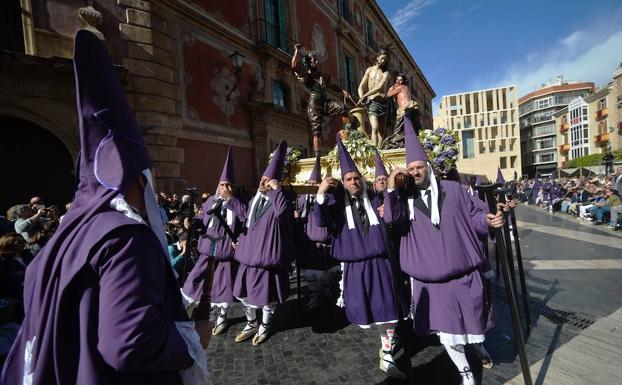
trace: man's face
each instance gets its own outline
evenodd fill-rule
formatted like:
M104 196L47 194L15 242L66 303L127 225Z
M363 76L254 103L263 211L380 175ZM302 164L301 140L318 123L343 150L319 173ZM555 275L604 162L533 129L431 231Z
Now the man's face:
M412 162L408 166L408 172L414 179L416 186L420 188L425 186L428 182L428 169L426 161L417 160Z
M319 62L316 56L312 55L311 55L309 59L309 63L311 68L316 68Z
M388 58L386 54L379 54L377 57L377 61L378 65L382 65L381 66L387 63Z
M346 189L350 195L357 197L361 195L362 191L362 180L361 175L357 172L349 172L344 175L343 179L343 183Z
M271 179L270 178L266 176L262 176L262 177L260 180L259 187L258 189L260 193L265 194L269 189L268 183Z
M396 84L401 85L405 84L405 81L403 77L399 76L396 80Z
M219 183L218 188L219 195L223 195L223 192L226 190L231 188L231 184L228 182L227 182L224 181Z
M374 186L376 191L380 192L385 190L386 189L387 177L383 175L381 175L377 177L376 176Z
M618 167L616 170L616 172L618 175L622 175L622 167Z

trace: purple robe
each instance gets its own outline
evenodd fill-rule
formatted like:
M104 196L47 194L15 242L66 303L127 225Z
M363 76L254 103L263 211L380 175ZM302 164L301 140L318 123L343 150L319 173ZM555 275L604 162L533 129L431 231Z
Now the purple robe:
M234 302L233 291L233 284L237 271L237 263L233 258L235 250L232 245L232 240L226 232L224 226L227 226L226 222L219 222L210 227L210 222L215 215L206 213L214 206L214 196L212 196L202 205L202 216L194 219L200 222L199 226L205 229L198 242L198 248L200 255L197 262L189 274L183 286L183 293L194 300L199 301L203 294L203 287L206 276L205 274L209 264L209 258L215 258L216 262L213 275L211 294L211 303L230 303ZM225 209L231 210L233 214L233 223L230 228L233 233L238 236L242 230L243 224L246 219L246 206L235 197L232 197L221 206ZM222 218L226 220L226 211Z
M8 385L23 384L27 346L33 347L30 371L33 384L181 384L180 371L194 365L186 344L175 325L175 321L188 321L168 257L156 233L147 226L111 208L111 200L134 185L144 170L152 166L148 152L105 47L101 41L90 32L82 30L76 36L74 59L81 148L77 165L78 184L73 204L55 233L27 268L24 283L25 316L16 340L4 366L0 383ZM155 195L144 194L146 209L155 208Z
M312 225L315 220L314 209L315 195L305 194L297 197L297 208L300 214L297 225L299 226L296 238L296 250L297 266L302 268L316 270L326 270L334 266L339 263L330 255L330 238L326 230Z
M282 190L270 190L266 194L268 198L266 202L267 207L262 215L256 221L254 211L258 209L249 204L248 217L250 217L250 225L246 230L246 234L241 234L235 255L235 259L240 263L234 284L233 295L238 298L246 298L246 302L254 306L261 307L275 302L283 303L287 297L289 288L288 266L295 254L293 238L293 215L292 208L286 200Z
M456 182L441 180L439 192L439 207L441 220L438 227L434 226L419 203L422 199L415 197L414 219L410 221L406 199L399 199L395 191L385 193L385 221L399 227L402 235L400 246L400 263L403 271L413 278L412 284L415 333L425 335L432 331L461 335L471 334L482 335L493 325L480 271L483 259L480 237L488 234L488 229L485 212L475 204L467 192Z
M380 323L396 321L400 318L399 314L393 274L387 252L386 227L374 207L374 211L380 223L374 226L370 225L367 235L361 230L360 225L355 219L355 229L349 229L346 220L344 199L337 199L331 194L326 194L321 205L316 201L314 211L316 217L315 226L332 228L332 254L335 259L344 263L343 275L344 285L343 290L347 319L354 324L365 326ZM357 215L353 206L353 215ZM337 194L343 197L343 192Z
M114 383L135 384L182 384L179 371L192 365L187 346L174 325L174 321L187 321L170 264L158 240L148 227L126 217L121 213L108 209L96 214L76 228L61 228L29 266L26 273L24 295L27 313L13 350L8 358L2 380L2 384L22 384L23 353L27 342L37 335L33 358L35 365L33 384L110 384ZM71 223L80 210L75 209L67 214L62 224Z

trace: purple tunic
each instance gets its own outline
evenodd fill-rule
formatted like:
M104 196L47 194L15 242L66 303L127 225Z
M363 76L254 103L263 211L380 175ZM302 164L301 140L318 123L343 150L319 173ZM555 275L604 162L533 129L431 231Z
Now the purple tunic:
M275 302L282 303L287 297L289 286L287 268L295 253L293 238L293 214L291 206L287 203L282 190L271 190L267 192L268 198L266 211L255 221L252 204L249 208L250 224L245 233L241 235L235 255L235 259L240 263L233 288L233 295L238 298L246 298L246 302L254 306L261 307Z
M492 326L479 269L484 261L481 245L480 236L488 235L488 229L485 212L475 204L467 192L456 182L444 180L440 182L439 197L439 207L441 219L439 227L435 227L428 216L415 205L414 219L410 221L406 199L399 200L395 191L385 193L385 222L399 226L402 234L400 245L400 263L403 271L413 278L412 282L415 331L423 336L433 330L451 334L483 334Z
M326 227L333 229L332 253L335 259L344 263L344 299L347 317L350 322L363 326L399 320L397 298L394 287L393 274L387 254L386 230L379 214L374 210L380 223L374 226L370 226L367 235L362 232L355 220L355 229L349 229L346 221L345 206L343 199L338 200L331 194L326 194L322 206L316 200L314 212L316 216L315 226Z
M214 195L202 205L202 215L199 219L201 227L205 227L205 233L201 235L198 244L198 249L201 253L197 262L189 274L182 289L184 294L197 301L201 299L203 292L203 286L206 276L205 276L210 256L217 261L214 270L211 292L211 303L232 303L234 299L233 294L233 284L237 271L237 262L233 260L234 250L231 239L227 234L224 227L226 223L219 222L211 227L210 222L213 216L206 213L214 206ZM223 208L231 210L234 214L233 223L230 227L234 234L239 235L242 230L243 224L246 219L246 206L233 196L227 201L223 203Z
M147 150L105 46L96 36L82 29L76 36L74 61L80 132L80 152L77 169L79 182L72 206L55 233L27 268L24 283L25 316L16 340L3 369L0 383L8 385L23 384L26 351L28 346L32 347L30 374L33 384L181 384L180 370L188 368L193 364L187 346L175 325L175 321L188 321L170 263L162 244L154 231L110 207L111 200L120 193L124 194L152 164ZM144 194L147 210L155 208L155 195Z
M325 270L339 263L329 255L330 238L326 229L313 226L315 219L315 215L313 214L315 197L314 195L305 194L297 197L297 207L300 214L297 225L301 227L297 230L296 245L296 250L297 266L301 268L317 270Z
M94 216L79 227L79 237L74 238L60 229L59 238L52 239L28 267L25 280L24 294L28 310L17 340L7 361L2 380L2 384L22 384L23 368L23 353L27 342L37 336L33 358L35 364L33 382L39 384L115 384L182 384L179 371L192 365L187 346L177 331L173 321L187 321L170 264L158 240L147 226L139 224L120 213L109 209ZM63 223L69 223L78 210L68 212Z

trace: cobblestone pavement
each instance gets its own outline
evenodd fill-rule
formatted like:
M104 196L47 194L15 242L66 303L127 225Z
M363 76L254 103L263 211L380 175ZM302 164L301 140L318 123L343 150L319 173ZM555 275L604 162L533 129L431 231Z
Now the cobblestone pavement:
M444 385L461 383L456 369L435 336L417 338L412 335L408 322L401 326L401 333L405 346L404 353L397 364L408 375L404 382L388 378L378 368L379 331L375 329L364 330L348 323L342 310L333 306L311 313L299 311L294 289L292 296L277 309L273 322L275 332L263 345L253 347L250 341L235 344L234 337L243 327L245 322L241 306L235 304L231 314L232 325L224 334L212 338L207 352L211 384L433 384ZM618 283L620 270L598 269L532 270L530 261L551 260L622 259L619 249L590 243L588 239L565 238L562 233L565 227L569 233L582 230L588 238L591 232L583 226L527 208L518 208L517 215L523 226L519 228L529 287L532 329L527 335L527 352L530 365L542 359L569 341L599 318L610 314L622 306L622 287ZM468 350L468 357L479 384L502 384L521 373L504 289L500 278L493 286L494 306L496 314L496 327L488 333L485 344L497 365L491 369L482 369L474 353ZM555 235L529 229L529 223L556 227L563 230ZM541 384L547 373L541 373L533 380Z

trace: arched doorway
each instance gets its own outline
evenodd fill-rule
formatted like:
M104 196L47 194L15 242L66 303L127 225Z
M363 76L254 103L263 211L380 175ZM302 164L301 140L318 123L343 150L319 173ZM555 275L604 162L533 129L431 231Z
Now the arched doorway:
M65 203L71 201L75 189L74 162L69 152L65 146L59 139L46 129L26 120L5 116L0 116L0 164L3 170L2 185L0 189L0 214L5 215L7 209L14 205L27 202L30 197L39 195L47 206L56 204L63 214Z

